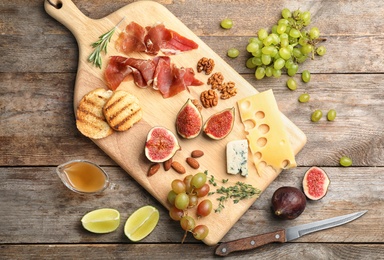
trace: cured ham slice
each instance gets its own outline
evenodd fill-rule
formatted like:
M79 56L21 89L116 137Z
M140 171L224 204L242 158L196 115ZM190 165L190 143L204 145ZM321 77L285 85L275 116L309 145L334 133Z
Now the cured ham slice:
M126 77L132 74L135 84L139 87L143 88L152 85L154 89L159 91L165 99L174 96L182 91L187 90L189 86L199 86L205 84L194 77L194 72L192 68L179 68L172 64L170 58L166 56L158 56L152 59L147 60L143 59L128 58L119 56L112 56L110 59L105 72L105 77L107 84L110 89L115 90Z
M140 52L145 52L147 48L144 42L144 39L146 34L146 30L140 25L134 22L132 22L126 26L125 30L121 33L116 41L116 48L119 52L127 54L135 51Z
M168 29L162 24L157 24L153 26L149 26L145 28L135 22L131 22L119 36L116 42L116 49L120 52L127 54L135 51L140 52L145 52L150 55L157 55L160 50L166 55L172 55L198 48L198 44L172 30Z

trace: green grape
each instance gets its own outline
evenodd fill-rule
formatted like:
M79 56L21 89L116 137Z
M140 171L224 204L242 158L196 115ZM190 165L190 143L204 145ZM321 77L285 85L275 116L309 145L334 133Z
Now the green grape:
M294 28L292 28L289 33L289 37L290 35L291 37L296 39L300 37L301 36L300 31Z
M261 58L262 62L264 65L268 65L270 64L272 59L270 55L264 54L262 54Z
M273 71L273 75L275 78L279 78L280 77L282 73L281 70L278 70L274 69Z
M276 49L274 46L266 46L261 49L262 53L263 54L272 55Z
M182 180L176 179L172 181L171 186L173 191L177 194L181 193L185 193L186 191L186 187L185 183Z
M269 67L266 67L265 71L265 75L268 77L271 77L273 74L273 67L271 66L267 66Z
M209 184L205 183L207 184L205 184L201 187L197 189L195 189L196 196L198 197L202 197L206 196L209 192L210 191L210 187Z
M282 17L286 19L292 17L292 13L291 12L288 8L284 8L282 11Z
M290 68L288 70L287 68L287 73L290 77L294 76L297 72L298 70L298 65L296 64L292 64Z
M308 102L310 98L310 95L306 93L304 93L300 95L298 100L300 101L298 102L304 103Z
M266 38L268 37L268 33L267 30L266 30L262 28L263 29L259 29L258 34L258 38L262 41Z
M316 122L318 122L321 118L323 114L321 110L317 109L312 113L311 117L311 121Z
M301 51L303 55L306 55L312 52L313 50L313 46L309 44L302 46Z
M231 58L234 58L238 57L239 53L239 50L235 48L230 48L227 52L227 56Z
M339 162L341 166L348 167L352 165L352 159L348 158L350 157L344 156L340 158Z
M190 231L194 229L195 227L195 221L192 217L188 216L183 216L180 220L180 224L183 230L188 231Z
M276 32L280 35L284 33L285 33L286 29L287 29L287 25L285 24L279 24L276 29Z
M253 42L258 44L258 40L259 42L258 38L254 37L252 37L248 39L248 43L252 43Z
M192 231L192 233L195 239L200 240L202 240L206 238L209 233L209 230L207 226L205 225L197 225Z
M280 42L280 38L278 34L276 33L272 33L273 34L270 34L271 39L272 37L272 44L274 45L278 45Z
M280 42L280 46L284 48L285 46L286 48L289 44L289 40L284 38L285 39L281 39Z
M289 25L289 21L286 19L285 18L281 18L280 20L279 18L278 25L283 24L287 26Z
M277 25L273 25L271 31L273 33L277 33Z
M301 78L302 76L302 81L306 83L308 83L310 81L311 77L311 75L309 71L308 70L304 70L302 73Z
M280 57L284 59L285 60L286 60L290 59L291 55L291 54L290 50L286 47L283 47L279 49L279 53Z
M257 44L258 43L252 42L248 44L246 48L247 51L251 53L255 52L255 51L259 50L259 45Z
M333 121L336 117L336 110L332 109L328 111L327 116L327 120L329 121Z
M269 34L263 41L264 46L269 46L273 43L273 39Z
M286 33L284 33L279 36L280 37L280 41L284 40L282 39L287 39L288 40L289 39L289 35Z
M257 57L261 57L262 52L260 48L256 49L253 53L252 51L252 56Z
M224 18L221 22L221 24L220 24L223 29L231 29L233 26L233 21L231 19L227 18L225 20Z
M191 208L195 207L198 203L198 199L197 195L191 194L187 195L189 196L189 202L188 207Z
M286 81L288 82L286 83L288 88L291 90L296 90L297 88L297 84L294 78L290 78Z
M302 46L309 44L308 43L308 38L304 37L300 37L298 43Z
M175 198L175 207L181 210L185 210L188 207L189 203L189 196L185 193L179 193Z
M316 52L319 56L323 56L326 52L326 48L324 46L320 46L316 49Z
M175 201L175 199L177 195L172 189L168 194L167 197L168 202L172 205L174 205Z
M252 56L251 58L247 59L246 63L246 67L250 69L256 68L257 65L252 62L253 58Z
M299 10L295 10L292 15L293 17L296 21L301 19L301 11Z
M286 59L285 68L287 69L291 68L293 64L294 65L295 64L293 60L292 59L288 59L287 61Z
M289 43L293 45L296 45L298 42L298 38L296 38L289 36L288 40L289 38Z
M196 212L196 213L198 217L203 217L207 216L211 213L212 209L212 202L208 199L204 199L206 200L201 201L198 206Z
M257 68L255 72L255 75L256 79L260 80L260 79L264 78L265 74L265 68L260 66L258 67Z
M293 48L292 53L292 55L296 58L301 58L299 57L303 56L301 50L298 48Z
M307 60L308 56L303 56L296 58L296 60L298 64L302 64L303 63Z
M201 172L200 172L196 174L192 177L191 182L192 187L197 188L197 189L202 187L206 182L206 180L207 178L205 173Z
M318 28L316 27L312 27L309 32L309 35L310 39L315 39L319 38L320 34L320 32Z
M253 57L252 59L252 63L256 65L257 66L261 66L263 64L261 60L261 57Z
M279 58L275 60L274 63L274 69L278 70L282 69L285 65L285 60L283 58Z
M180 221L181 219L184 215L184 210L177 209L177 208L173 206L174 207L171 207L169 211L169 215L171 218L172 219L176 221Z
M311 17L311 15L309 11L306 11L302 13L300 18L302 18L300 19L304 22L310 21Z

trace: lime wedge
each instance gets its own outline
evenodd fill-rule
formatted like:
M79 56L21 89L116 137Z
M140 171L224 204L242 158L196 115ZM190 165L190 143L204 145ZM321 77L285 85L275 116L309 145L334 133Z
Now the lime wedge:
M117 210L108 208L101 208L103 209L98 209L90 212L83 216L81 220L83 227L87 230L94 233L108 233L116 230L118 227L120 223L120 214Z
M124 233L130 240L135 242L141 240L147 236L153 231L157 224L159 219L159 211L152 206L148 205L140 208L133 213L127 220L124 227Z

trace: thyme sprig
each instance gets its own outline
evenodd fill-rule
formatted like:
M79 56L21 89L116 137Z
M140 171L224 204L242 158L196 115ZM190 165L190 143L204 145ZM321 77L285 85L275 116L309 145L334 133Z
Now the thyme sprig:
M249 199L255 196L259 196L262 192L251 185L239 181L235 183L237 184L227 187L222 186L215 191L217 192L210 192L209 195L211 195L215 193L221 194L222 195L216 199L220 202L219 203L218 208L214 210L216 213L222 211L225 207L225 202L226 202L230 199L232 199L234 204L236 204L245 199ZM211 184L216 187L218 185L213 175L212 174L209 180L210 184ZM222 183L227 183L229 179L224 179L223 178Z
M113 35L116 30L120 24L125 18L125 16L116 26L106 33L105 33L100 36L99 35L99 40L91 44L91 45L94 49L92 53L90 54L88 58L88 62L90 62L97 67L101 69L102 62L102 58L101 55L103 51L106 55L107 53L107 49L109 41L110 42Z

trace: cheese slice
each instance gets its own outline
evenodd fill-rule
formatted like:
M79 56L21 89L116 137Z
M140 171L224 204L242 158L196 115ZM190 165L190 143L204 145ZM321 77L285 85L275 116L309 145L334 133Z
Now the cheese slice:
M248 176L248 141L244 139L245 140L238 140L232 141L227 143L226 149L227 169L227 173L232 174L236 174L240 173L244 177Z
M268 90L243 99L242 99L237 102L239 109L241 120L245 127L245 131L247 132L246 138L248 139L249 145L253 160L259 175L261 175L262 167L270 166L277 172L281 171L281 169L286 169L296 167L295 155L293 150L282 120L281 114L279 110L274 96L272 90Z

